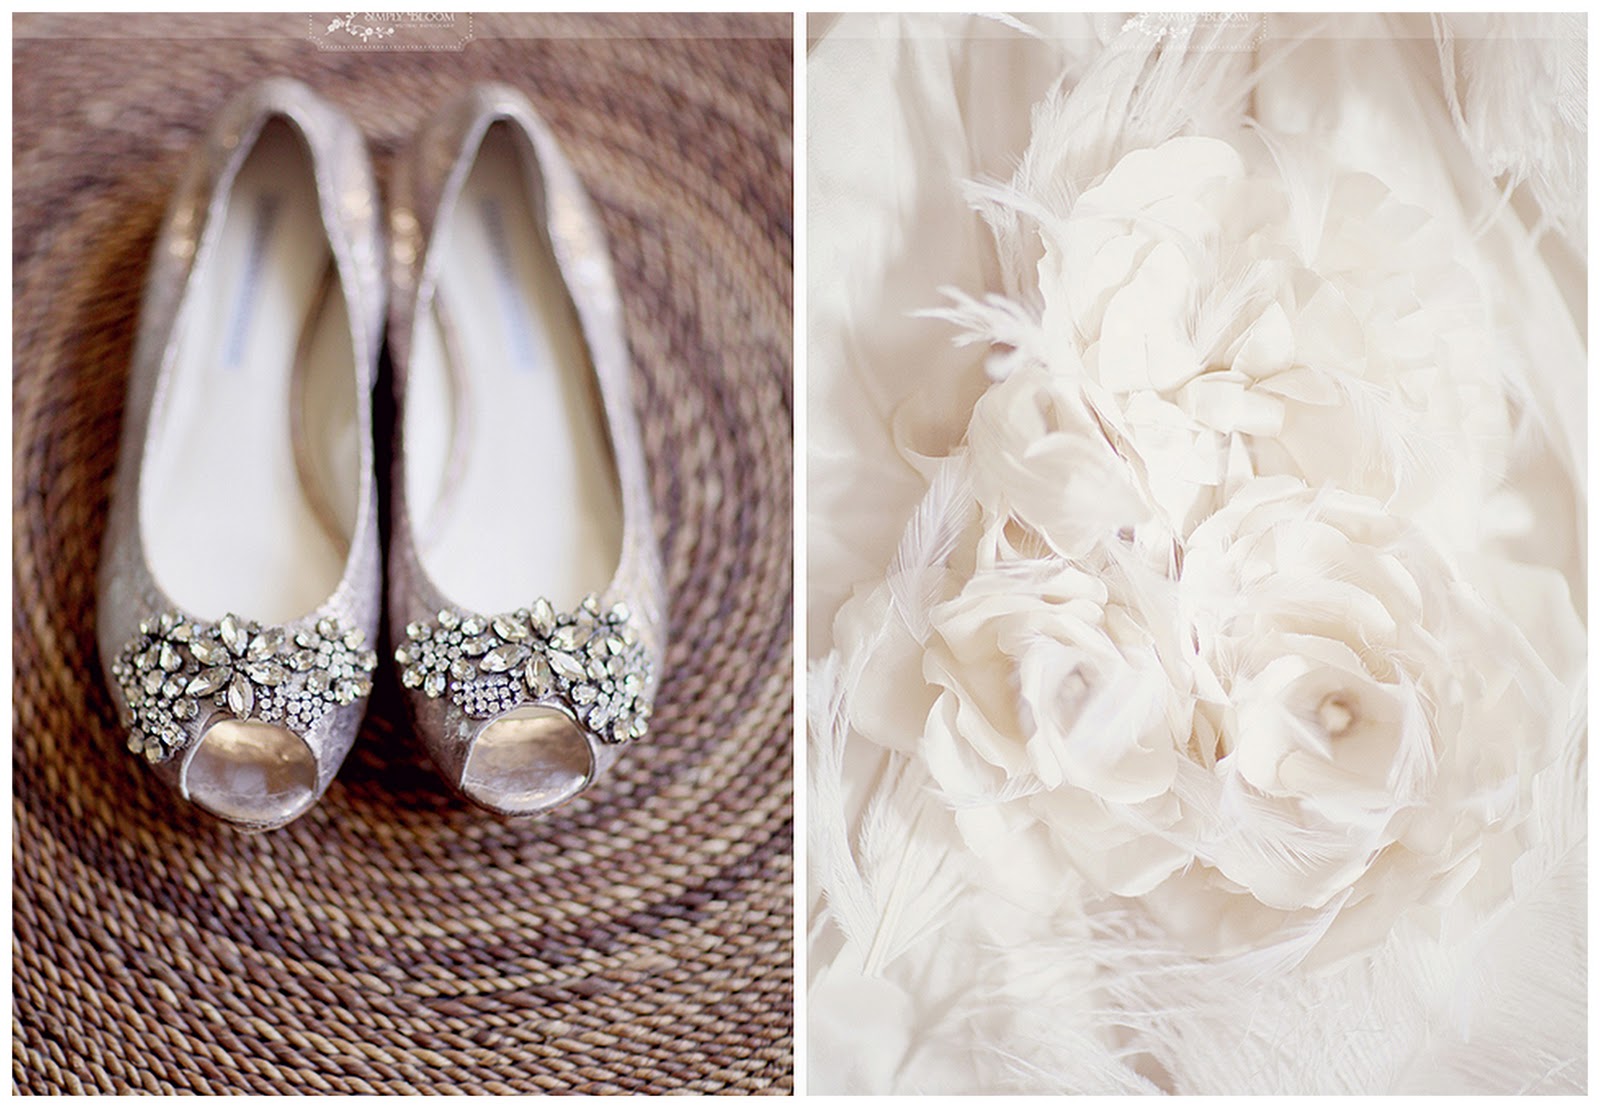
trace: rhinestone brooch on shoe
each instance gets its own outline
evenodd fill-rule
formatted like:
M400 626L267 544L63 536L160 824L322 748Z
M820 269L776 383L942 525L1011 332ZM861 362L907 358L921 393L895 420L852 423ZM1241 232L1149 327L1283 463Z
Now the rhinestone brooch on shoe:
M529 608L493 617L441 610L435 620L408 624L405 641L394 651L404 685L437 700L448 691L454 704L469 717L486 720L528 701L558 700L595 735L607 743L620 743L646 735L651 708L648 698L654 663L629 622L629 610L620 603L603 612L597 596L589 595L573 613L559 613L543 597Z
M121 688L128 706L129 750L153 763L165 761L186 744L189 722L219 709L235 718L279 724L302 733L335 706L346 705L370 694L377 653L365 648L365 634L359 629L345 629L331 616L292 634L229 614L213 625L170 611L140 623L138 636L125 646L112 665L112 674Z

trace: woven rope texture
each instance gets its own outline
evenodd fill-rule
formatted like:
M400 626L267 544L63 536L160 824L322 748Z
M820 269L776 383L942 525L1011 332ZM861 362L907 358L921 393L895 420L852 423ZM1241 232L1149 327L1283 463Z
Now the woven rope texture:
M19 1092L271 1092L790 1091L792 1087L791 286L791 34L789 17L479 17L460 52L319 52L299 15L270 17L38 17L19 20L15 47L14 650L14 1084ZM652 735L579 801L544 821L499 821L450 794L411 734L387 663L354 752L319 807L283 831L245 836L181 805L125 750L93 647L95 572L143 273L169 190L212 113L241 85L275 73L299 77L352 115L371 140L380 182L395 150L425 114L474 80L502 80L523 89L552 126L601 209L617 263L672 606L664 682ZM387 442L386 383L378 388L380 465Z

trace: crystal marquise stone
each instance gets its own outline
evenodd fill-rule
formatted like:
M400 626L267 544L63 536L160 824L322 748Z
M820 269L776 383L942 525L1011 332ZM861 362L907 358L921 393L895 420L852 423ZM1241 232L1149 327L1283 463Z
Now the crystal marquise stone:
M236 719L278 724L303 734L333 707L349 704L370 694L378 655L367 647L362 629L347 629L331 616L293 632L281 627L265 627L229 613L213 625L172 610L140 622L138 635L123 648L112 665L112 674L125 696L129 750L154 763L165 761L185 745L193 723L219 710Z
M559 612L543 597L527 608L491 617L443 609L433 620L410 623L395 653L403 684L435 700L447 694L464 715L477 719L493 718L527 702L559 703L603 742L616 744L643 737L648 729L653 662L632 625L627 607L619 603L605 610L596 596L590 595L571 613Z

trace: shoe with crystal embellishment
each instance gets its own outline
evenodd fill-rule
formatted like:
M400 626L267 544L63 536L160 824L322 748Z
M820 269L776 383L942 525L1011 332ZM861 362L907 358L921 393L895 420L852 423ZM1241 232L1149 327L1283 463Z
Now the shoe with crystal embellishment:
M295 81L273 80L249 88L227 104L192 160L158 235L141 311L99 579L98 642L113 698L127 728L127 747L184 797L217 816L253 831L281 826L311 808L331 781L354 740L371 686L382 592L371 431L371 394L384 315L383 256L377 197L362 139L350 121Z
M579 795L648 727L662 640L662 575L654 535L643 451L631 398L620 303L599 221L576 175L527 101L512 89L480 86L425 127L396 173L391 196L392 285L389 338L398 411L389 556L389 613L397 663L416 729L447 780L471 800L502 815L540 814Z

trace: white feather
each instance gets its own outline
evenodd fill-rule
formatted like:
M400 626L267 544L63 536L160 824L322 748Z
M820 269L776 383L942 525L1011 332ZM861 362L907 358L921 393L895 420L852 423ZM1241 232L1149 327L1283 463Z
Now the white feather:
M919 765L891 752L884 756L882 776L866 800L858 831L853 837L845 814L844 753L849 734L837 656L831 655L812 666L808 682L811 749L809 788L812 863L824 901L825 918L837 922L847 940L860 948L865 975L875 976L939 927L946 907L962 885L962 865L951 856L924 810L939 811L927 791L926 771Z
M1546 223L1565 235L1575 248L1582 250L1586 208L1584 141L1587 115L1586 70L1587 37L1582 13L1557 14L1437 15L1432 17L1444 93L1456 127L1487 175L1502 180L1507 191L1528 184Z
M1027 307L1011 299L995 294L988 294L980 301L957 289L943 288L940 292L952 299L952 306L922 310L912 314L919 317L945 320L959 329L953 343L959 347L984 344L993 348L986 362L986 370L991 380L1002 380L1021 367L1039 363L1039 352L1044 345L1037 318Z
M959 537L974 518L976 509L964 456L956 455L942 460L921 502L911 516L886 576L893 610L920 644L929 635L929 609L937 601L943 566Z

